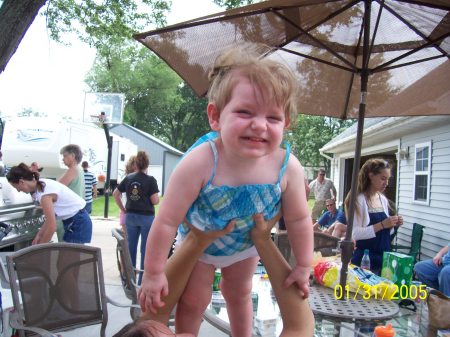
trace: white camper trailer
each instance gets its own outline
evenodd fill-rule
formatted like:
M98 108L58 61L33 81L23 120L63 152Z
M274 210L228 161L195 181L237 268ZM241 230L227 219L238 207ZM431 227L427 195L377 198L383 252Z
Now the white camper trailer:
M83 160L89 161L90 169L97 177L99 190L103 188L107 169L107 157L108 151L105 133L103 129L91 123L86 123L47 117L16 117L5 122L2 144L3 161L6 166L10 167L22 162L29 164L36 160L43 169L41 173L42 177L57 179L62 175L67 168L64 164L60 152L61 148L68 144L76 144L80 146L83 152ZM113 140L111 167L111 184L121 180L124 173L124 167L129 157L137 153L137 146L129 140L111 133Z

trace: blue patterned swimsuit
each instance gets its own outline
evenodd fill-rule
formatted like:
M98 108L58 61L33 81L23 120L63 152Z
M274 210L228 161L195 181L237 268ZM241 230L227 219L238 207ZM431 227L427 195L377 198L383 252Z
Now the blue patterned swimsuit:
M221 256L229 256L246 250L254 246L250 236L250 230L254 227L253 215L257 213L263 213L265 219L270 219L278 213L281 207L281 198L282 192L280 183L286 169L290 152L290 146L286 142L286 154L276 184L254 184L235 186L216 186L212 184L217 165L218 155L213 136L209 134L202 138L210 143L214 158L214 169L208 182L201 190L197 198L190 207L186 216L187 221L201 230L208 231L222 229L232 220L236 220L234 231L214 241L205 251L206 255ZM178 232L183 239L190 229L185 225L180 225ZM193 145L197 146L202 142L198 142Z

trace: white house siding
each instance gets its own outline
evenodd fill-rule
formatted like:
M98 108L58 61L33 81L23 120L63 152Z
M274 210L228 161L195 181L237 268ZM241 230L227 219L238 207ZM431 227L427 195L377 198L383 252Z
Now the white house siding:
M411 240L411 231L413 223L418 223L425 226L425 232L422 243L422 250L421 259L432 258L440 248L450 242L450 117L446 123L442 123L438 126L421 131L402 137L401 142L401 148L405 148L409 146L409 159L400 160L399 164L398 209L399 214L404 215L404 228L401 227L398 233L398 244L408 244ZM413 202L414 167L415 157L415 145L422 143L431 142L431 163L430 200L429 205L425 205Z

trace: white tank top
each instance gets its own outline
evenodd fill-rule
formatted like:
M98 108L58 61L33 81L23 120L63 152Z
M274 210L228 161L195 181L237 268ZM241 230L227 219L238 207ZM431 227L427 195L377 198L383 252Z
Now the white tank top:
M53 204L54 209L56 217L63 220L69 218L73 216L80 210L84 208L86 204L85 200L79 196L77 194L61 183L50 179L40 179L40 181L45 183L44 191L37 191L35 194L35 200L40 203L41 199L44 195L53 194L57 195L57 200Z

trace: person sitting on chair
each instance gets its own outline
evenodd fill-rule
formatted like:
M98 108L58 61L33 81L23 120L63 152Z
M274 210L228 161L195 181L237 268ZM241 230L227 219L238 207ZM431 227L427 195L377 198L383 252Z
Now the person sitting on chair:
M344 212L341 210L336 208L336 203L334 199L326 199L326 205L327 211L323 213L323 214L313 226L314 231L320 231L327 234L332 235L336 237L341 237L345 235L346 229L346 221Z
M418 262L414 267L415 274L420 281L428 286L439 290L443 293L448 297L450 297L450 243L446 246L445 246L431 259Z

